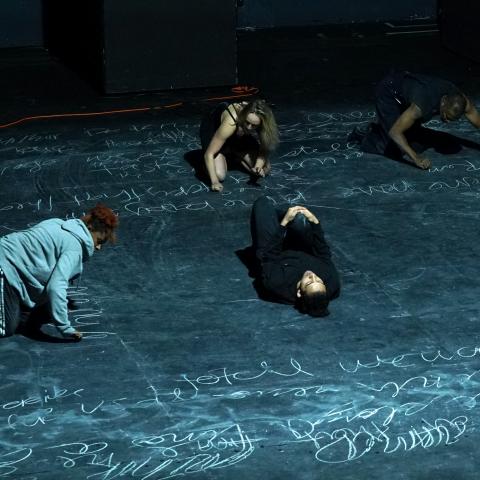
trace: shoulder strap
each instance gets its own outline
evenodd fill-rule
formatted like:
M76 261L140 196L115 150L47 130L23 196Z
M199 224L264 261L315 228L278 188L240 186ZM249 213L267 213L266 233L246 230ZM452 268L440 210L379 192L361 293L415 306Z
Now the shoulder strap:
M228 105L226 109L229 114L235 123L236 123L237 119L234 117L229 108L230 106L230 105L234 105L232 104Z

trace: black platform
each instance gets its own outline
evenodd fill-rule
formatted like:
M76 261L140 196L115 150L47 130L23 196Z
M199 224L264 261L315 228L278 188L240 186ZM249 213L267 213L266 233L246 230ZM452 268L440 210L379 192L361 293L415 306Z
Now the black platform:
M96 87L107 94L228 85L236 82L236 0L205 0L196 3L189 0L178 0L174 2L163 0L86 0L65 2L61 0L44 0L43 9L45 44L49 51Z

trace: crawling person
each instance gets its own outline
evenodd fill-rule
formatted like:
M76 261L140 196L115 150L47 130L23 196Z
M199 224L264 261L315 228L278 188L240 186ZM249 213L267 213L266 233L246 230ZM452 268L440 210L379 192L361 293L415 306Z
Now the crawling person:
M58 218L45 220L25 230L8 234L0 238L0 338L15 334L20 323L22 306L31 309L44 306L62 337L79 341L83 335L71 325L68 316L68 307L67 290L70 281L82 274L83 263L89 259L95 251L100 251L104 243L108 241L115 242L115 230L118 225L118 217L111 209L99 203L80 219L63 220Z
M226 177L228 166L242 169L254 177L265 177L271 170L270 156L278 144L278 131L274 115L271 109L264 100L255 100L250 102L230 103L221 103L201 121L200 135L205 165L210 181L212 191L222 192L223 188L222 183Z
M480 115L472 101L452 83L443 79L427 75L411 73L407 71L392 71L377 84L375 93L376 105L376 121L364 129L357 127L350 135L349 140L358 143L361 150L367 153L373 153L397 160L403 160L416 166L421 169L429 169L432 161L423 153L429 148L433 147L439 151L453 149L447 145L441 132L423 127L423 125L437 115L445 123L458 120L464 116L475 128L480 128Z

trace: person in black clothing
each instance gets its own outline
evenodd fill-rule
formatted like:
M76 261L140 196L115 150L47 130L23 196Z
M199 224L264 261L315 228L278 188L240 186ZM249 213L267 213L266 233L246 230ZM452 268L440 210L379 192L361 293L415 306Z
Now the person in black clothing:
M330 249L324 238L323 230L316 216L306 208L301 206L290 207L285 211L277 210L266 197L262 196L253 204L251 219L251 230L254 252L259 265L261 284L275 299L283 303L294 304L302 311L313 316L328 316L328 305L330 300L338 297L340 290L340 282L338 273L332 261Z
M220 192L224 189L222 183L226 177L228 161L239 166L255 178L264 177L270 172L271 167L269 157L278 144L278 128L272 111L264 100L257 99L250 102L230 103L222 102L211 112L203 118L200 128L200 138L204 155L205 166L211 183L211 190Z
M423 153L428 147L435 146L436 138L438 143L438 132L422 127L423 123L427 122L437 115L445 122L457 120L464 116L476 127L480 129L480 115L472 102L451 82L438 78L426 75L392 71L378 83L375 91L377 122L369 125L366 131L356 128L350 136L350 140L355 141L360 144L360 149L365 152L378 154L397 159L402 159L422 169L429 169L432 163Z

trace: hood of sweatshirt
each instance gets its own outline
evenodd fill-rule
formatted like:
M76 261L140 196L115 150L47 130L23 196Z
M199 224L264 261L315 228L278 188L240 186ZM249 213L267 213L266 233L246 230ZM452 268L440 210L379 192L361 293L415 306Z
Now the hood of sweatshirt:
M77 238L82 245L84 262L85 261L92 256L94 252L94 245L92 235L83 221L78 219L71 219L63 222L61 228L67 231Z

